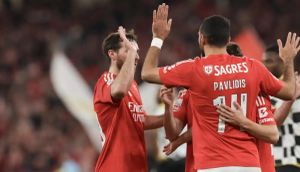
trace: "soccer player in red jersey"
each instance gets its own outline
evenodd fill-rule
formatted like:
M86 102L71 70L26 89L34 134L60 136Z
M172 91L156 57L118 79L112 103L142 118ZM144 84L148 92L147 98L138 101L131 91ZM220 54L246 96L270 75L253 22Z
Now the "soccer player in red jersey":
M189 97L189 91L183 88L178 94L178 96L173 106L173 116L171 112L170 115L165 115L164 126L165 126L166 136L171 142L164 148L164 152L168 155L177 149L181 144L187 143L186 161L186 165L185 172L194 172L193 166L192 143L191 129L192 117L191 107L188 101ZM277 128L274 123L270 123L274 125L270 127L263 127L256 125L253 132L260 132L260 138L265 140L258 140L259 152L262 171L267 172L267 171L272 172L271 170L265 170L267 169L271 169L272 166L274 171L274 160L271 154L271 146L269 142L273 143L278 140L278 132ZM240 57L244 56L241 51L240 47L235 43L232 42L227 45L226 50L230 55L234 55ZM161 96L163 100L171 97L167 95L169 89L163 87L161 90ZM253 125L250 120L243 116L240 117L244 122L237 121L238 124ZM271 114L271 112L266 120L264 115L261 120L261 124L265 124L267 119L271 119L271 121L275 121L273 119L269 117ZM186 124L188 124L188 130L179 136L178 136ZM259 101L262 97L258 97L257 103L262 104L261 102L266 102L264 101ZM270 105L269 99L266 99L267 104ZM263 106L260 110L260 112L265 109ZM255 129L260 127L260 130ZM266 106L270 108L271 106ZM245 124L247 122L250 124ZM264 143L260 145L259 143Z
M136 36L132 33L125 33L125 29L120 26L118 32L110 34L103 42L103 50L105 55L110 58L111 65L110 66L109 71L103 73L101 77L97 81L94 92L94 108L97 114L98 120L104 134L101 139L104 144L98 159L95 170L97 172L147 172L147 159L144 140L144 130L161 127L163 124L163 116L147 116L144 111L141 100L137 84L134 80L134 74L139 57L137 52L138 48L136 40Z
M226 51L226 46L230 39L230 30L229 21L221 16L212 16L205 19L200 28L199 35L199 44L204 50L206 57L180 62L171 66L160 68L157 67L157 59L164 39L168 36L171 25L171 20L168 20L168 6L164 4L158 7L158 10L153 12L153 20L152 29L154 38L148 51L142 71L142 78L147 81L157 83L162 83L168 86L182 86L190 89L190 100L193 107L193 123L192 127L194 166L199 172L214 171L233 171L256 172L260 171L258 153L255 138L239 128L228 125L221 119L216 111L216 105L225 104L233 106L233 102L238 101L241 105L242 109L250 120L256 121L256 114L255 101L260 91L267 94L276 96L283 99L291 99L295 90L295 85L293 60L300 48L299 43L300 38L295 34L289 34L285 45L283 49L281 41L278 41L281 51L280 56L284 61L285 67L284 76L285 74L284 82L281 82L275 78L269 72L261 63L253 59L247 57L241 58L228 55Z
M165 115L164 123L171 123L175 125L170 128L168 124L165 125L166 137L168 139L172 142L164 147L164 152L168 155L177 149L181 144L187 143L186 152L185 168L185 172L195 172L193 163L194 163L192 144L192 135L191 131L192 123L192 114L189 102L189 92L187 89L180 90L171 110L171 112ZM170 104L167 102L171 100L169 92L173 89L171 88L167 88L163 86L160 93L160 97L165 104ZM183 133L179 136L178 136L181 132L187 124L188 130Z

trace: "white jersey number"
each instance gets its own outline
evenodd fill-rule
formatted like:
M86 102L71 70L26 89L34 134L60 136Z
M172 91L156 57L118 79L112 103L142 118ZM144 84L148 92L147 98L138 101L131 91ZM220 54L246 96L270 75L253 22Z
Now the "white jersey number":
M247 108L247 94L245 93L243 93L240 95L241 97L240 101L241 100L240 104L245 116L246 116ZM225 104L226 97L224 96L220 96L216 98L213 101L213 105L215 106L223 104ZM224 121L219 118L218 127L217 131L219 132L217 133L224 133L225 131L225 121ZM237 101L237 96L239 95L235 94L232 94L231 97L231 103L230 107L233 108L235 108L233 104L233 103Z

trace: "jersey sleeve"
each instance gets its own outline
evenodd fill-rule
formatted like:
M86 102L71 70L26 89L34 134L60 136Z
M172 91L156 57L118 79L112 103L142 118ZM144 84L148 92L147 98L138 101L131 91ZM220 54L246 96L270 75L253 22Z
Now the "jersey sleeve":
M178 96L173 106L173 113L174 117L178 119L184 123L185 125L187 122L187 110L188 100L186 92L185 91L183 92L179 92ZM185 95L182 95L183 94Z
M270 72L268 70L261 62L256 61L256 65L260 68L257 71L257 76L261 76L261 82L260 86L262 91L267 94L270 95L274 96L281 90L283 86L283 82L278 79Z
M276 121L274 120L273 111L271 104L271 102L269 96L265 95L259 95L257 98L256 102L257 112L257 122L262 125L276 125Z
M159 75L161 80L163 84L167 86L167 87L180 86L187 88L189 88L191 84L193 74L194 64L194 60L190 59L191 60L187 60L179 62L170 66L167 66L159 68Z
M110 103L112 104L116 103L112 100L111 93L111 85L114 79L112 74L111 73L107 73L103 75L102 75L97 82L97 83L94 90L94 103Z

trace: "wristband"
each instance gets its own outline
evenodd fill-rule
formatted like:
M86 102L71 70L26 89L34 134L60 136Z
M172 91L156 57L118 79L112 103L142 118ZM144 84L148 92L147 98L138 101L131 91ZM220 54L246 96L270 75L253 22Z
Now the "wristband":
M152 40L151 45L152 46L154 46L160 49L161 49L161 48L163 44L163 40L159 38L154 37Z

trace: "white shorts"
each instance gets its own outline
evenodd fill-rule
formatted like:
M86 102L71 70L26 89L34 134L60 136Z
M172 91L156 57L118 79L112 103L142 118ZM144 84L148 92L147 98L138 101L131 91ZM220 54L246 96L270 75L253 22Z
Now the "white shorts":
M261 169L258 167L244 167L234 166L231 166L227 167L222 167L216 168L204 169L200 169L196 171L198 172L261 172Z

